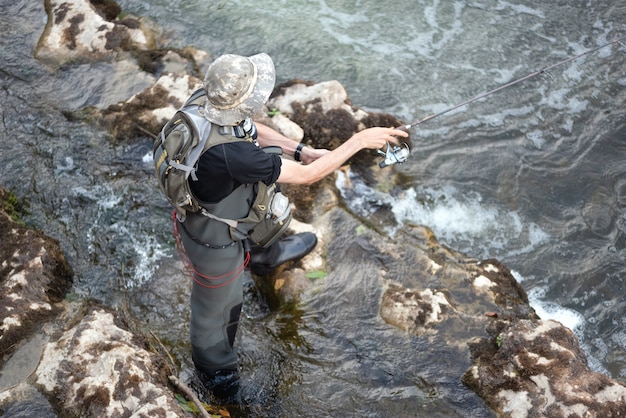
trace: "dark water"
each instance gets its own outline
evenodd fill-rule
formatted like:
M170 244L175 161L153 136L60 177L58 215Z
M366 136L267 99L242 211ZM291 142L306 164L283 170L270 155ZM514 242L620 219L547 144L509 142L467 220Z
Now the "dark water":
M347 202L356 213L367 214L381 201L392 202L397 220L429 225L442 242L473 257L497 257L514 270L530 294L540 316L558 319L576 331L594 369L622 381L626 379L625 253L626 241L626 69L626 48L617 44L413 129L414 150L411 159L398 169L413 179L409 187L397 196L382 195L364 185ZM268 52L276 61L279 81L298 78L322 81L337 79L347 88L355 105L412 121L626 34L626 6L620 2L446 2L432 1L360 2L284 1L272 4L250 2L205 2L197 1L121 1L123 9L153 19L166 30L164 44L174 46L193 45L215 54ZM0 3L0 74L2 106L0 183L29 201L28 222L59 240L76 272L75 295L95 297L114 307L127 303L147 326L171 346L185 373L190 369L187 333L189 284L175 255L169 224L170 212L152 179L149 139L133 144L117 144L104 132L63 116L62 111L114 103L152 83L131 64L106 63L75 65L52 71L31 57L45 22L42 2ZM343 265L299 305L270 312L250 279L246 288L247 307L239 339L244 375L259 385L246 388L269 403L274 416L491 416L479 399L441 372L454 360L445 346L402 335L384 325L376 314L379 286L360 266Z

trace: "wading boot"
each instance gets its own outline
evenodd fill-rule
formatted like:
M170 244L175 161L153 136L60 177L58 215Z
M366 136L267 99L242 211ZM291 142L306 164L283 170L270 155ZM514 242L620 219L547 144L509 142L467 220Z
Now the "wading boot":
M261 247L253 245L250 246L250 260L249 265L252 272L256 274L267 274L271 269L289 261L300 259L312 251L315 247L317 243L317 238L314 233L307 232L291 235L280 239L269 247L265 249Z
M208 374L203 372L197 371L198 376L205 387L211 394L216 404L224 406L237 406L241 405L239 375L236 370L219 370L213 374Z

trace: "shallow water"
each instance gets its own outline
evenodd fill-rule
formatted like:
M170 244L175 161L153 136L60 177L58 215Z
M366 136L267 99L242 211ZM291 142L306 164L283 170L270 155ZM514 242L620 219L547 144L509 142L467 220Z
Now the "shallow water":
M384 196L362 184L356 197L345 190L346 203L357 214L370 214L381 201L391 203L397 221L428 225L445 244L475 258L497 257L517 273L541 316L555 318L576 331L595 370L626 380L625 254L626 190L625 47L612 46L429 122L412 131L414 148L410 160L397 168L412 180L405 190ZM276 62L279 82L297 78L319 81L338 79L347 89L356 107L391 113L410 122L625 34L626 6L609 2L465 2L417 1L377 2L283 1L270 5L256 2L142 1L121 1L124 10L153 19L166 30L168 46L193 45L215 54L268 52ZM185 373L189 371L187 333L189 284L176 257L169 224L170 211L155 185L148 155L152 146L148 140L133 144L117 144L104 133L60 113L87 105L103 107L148 86L151 77L123 77L138 70L127 64L87 64L50 71L31 57L42 28L43 2L0 4L3 157L0 173L2 184L30 202L28 222L59 241L77 274L73 292L81 297L92 296L114 307L125 303L172 348ZM366 291L373 278L359 272L358 266L342 266L299 305L271 313L249 277L246 286L246 312L240 336L242 366L256 398L265 399L274 415L384 416L409 410L418 416L490 416L490 412L457 381L446 381L440 372L451 359L444 346L402 335L381 324L376 312L377 294Z

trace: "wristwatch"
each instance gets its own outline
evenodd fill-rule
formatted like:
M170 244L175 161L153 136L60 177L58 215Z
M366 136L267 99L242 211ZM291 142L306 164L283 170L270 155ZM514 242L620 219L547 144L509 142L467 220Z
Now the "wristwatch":
M306 144L302 143L299 143L294 153L294 160L298 162L301 162L301 153Z

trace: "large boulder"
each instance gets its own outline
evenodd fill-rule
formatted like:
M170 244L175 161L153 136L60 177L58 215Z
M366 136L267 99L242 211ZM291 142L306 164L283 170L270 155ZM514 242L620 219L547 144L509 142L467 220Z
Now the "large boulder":
M144 50L155 46L153 32L145 27L139 19L130 17L117 19L122 9L113 1L59 0L50 0L45 2L48 17L46 27L35 52L37 58L52 65L61 65L71 62L75 63L80 62L110 59L123 51Z
M59 243L38 231L28 228L14 218L20 213L15 207L16 197L4 189L0 189L0 251L0 351L3 355L0 359L0 367L4 364L6 356L13 353L20 341L27 337L39 327L41 323L55 317L63 310L60 304L71 285L73 273L59 247Z
M76 318L80 321L46 346L36 373L36 383L48 394L54 393L60 404L57 408L69 416L112 417L142 416L149 417L174 417L182 415L182 411L168 386L168 376L172 371L160 357L149 351L149 344L138 334L130 332L116 313L102 307L90 306L83 317Z
M516 319L499 325L499 331L491 338L481 339L470 345L475 364L463 375L463 382L475 391L499 416L510 418L541 417L576 417L605 418L626 416L626 385L599 373L592 372L587 365L586 357L572 331L555 321L528 320Z

